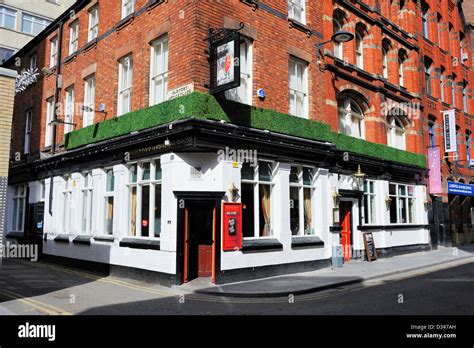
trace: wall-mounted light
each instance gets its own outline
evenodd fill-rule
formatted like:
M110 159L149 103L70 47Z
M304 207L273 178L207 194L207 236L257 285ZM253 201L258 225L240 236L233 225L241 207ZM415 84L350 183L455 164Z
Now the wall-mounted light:
M353 175L360 190L363 189L363 186L366 174L361 171L361 167L362 166L358 165L358 169L356 173Z
M332 194L334 207L338 207L339 199L341 196L338 191L337 189L334 189Z
M388 209L390 209L391 204L392 200L392 199L388 194L385 199L386 207Z
M237 200L238 196L239 189L236 187L234 183L232 183L228 190L230 194L230 198L232 202L235 202Z
M355 36L354 34L345 30L341 30L332 35L332 36L330 40L320 43L317 46L318 62L321 56L321 50L323 46L331 42L339 43L340 44L348 42L353 40Z

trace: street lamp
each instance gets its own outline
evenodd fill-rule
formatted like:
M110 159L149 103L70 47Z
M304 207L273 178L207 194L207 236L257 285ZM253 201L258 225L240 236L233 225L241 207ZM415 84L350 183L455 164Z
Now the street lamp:
M348 42L353 40L355 36L354 34L345 30L340 30L333 34L330 40L320 43L317 45L318 55L318 59L320 58L321 54L321 50L324 45L331 42L339 43L340 44Z

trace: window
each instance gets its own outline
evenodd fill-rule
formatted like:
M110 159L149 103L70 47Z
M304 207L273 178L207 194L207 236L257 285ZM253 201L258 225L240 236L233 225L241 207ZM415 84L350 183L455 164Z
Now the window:
M73 130L74 114L74 106L75 92L74 87L69 87L71 88L66 89L66 100L65 111L65 115L64 134L68 133Z
M344 16L340 11L335 11L333 15L333 34L334 34L339 31L342 30L343 26ZM333 41L334 49L334 56L339 59L343 59L343 44L339 42L335 41Z
M29 154L30 152L31 137L32 129L32 111L31 109L26 112L25 129L24 148L24 154Z
M464 80L463 83L462 95L463 105L463 110L466 114L468 111L468 107L467 90L467 85L468 87L467 81Z
M471 156L471 132L468 130L467 129L465 133L466 147L467 165L470 166Z
M452 74L451 79L451 103L453 107L456 107L456 93L455 89L456 81L456 75L454 74Z
M226 98L237 102L246 104L251 106L252 102L252 44L250 40L246 39L240 44L240 67L241 83L239 87L226 91Z
M257 166L252 167L247 163L243 164L241 172L241 200L243 207L243 238L249 238L268 237L273 235L271 220L271 207L273 184L273 167L271 162L263 161L259 161Z
M398 59L398 69L399 85L403 88L405 84L404 83L405 80L404 75L404 63L406 59L406 52L403 50L399 50Z
M3 47L0 47L0 64L2 64L12 57L15 53L15 50Z
M130 15L134 12L135 4L135 0L122 0L122 19Z
M429 8L428 4L424 1L423 0L421 5L422 13L422 22L423 36L424 38L429 39Z
M14 186L13 191L13 212L12 231L23 232L24 228L24 221L26 194L26 185L22 184L23 185L18 185Z
M22 16L22 32L25 33L35 36L45 29L51 22L51 21L43 18L23 13Z
M93 199L93 178L91 172L85 172L83 174L81 192L81 229L83 233L88 234L92 234L92 215L94 202Z
M464 46L465 34L463 32L459 32L459 41L460 55L461 61L462 59L462 55L464 51Z
M30 68L31 70L35 70L37 67L37 56L38 55L34 54L30 56Z
M363 25L356 25L356 66L361 69L364 69L364 49L363 45L364 39L364 34L365 29Z
M0 6L0 26L3 27L10 29L15 30L16 25L16 11L2 6Z
M72 204L72 194L73 180L69 177L64 177L64 188L62 194L62 224L61 228L63 233L70 234L73 221L74 211Z
M91 76L85 79L84 109L83 120L83 128L93 124L94 120L95 100L95 86L96 82L95 80L95 76Z
M429 58L425 57L425 73L426 89L426 93L428 96L432 96L431 79L432 62Z
M119 93L118 108L118 116L125 114L131 111L132 89L132 83L133 61L131 56L127 56L120 60L119 79L119 88L118 95Z
M405 132L406 134L405 128L400 118L396 116L389 115L387 119L387 127L388 145L395 148L402 150L406 150Z
M435 120L431 118L430 117L428 124L429 145L430 147L434 147L436 146L435 137Z
M314 235L313 220L313 210L312 206L313 202L312 198L314 193L313 184L314 177L313 170L309 168L291 167L290 178L290 227L292 235L296 236L301 235Z
M69 51L69 55L75 53L78 49L79 27L79 21L77 20L70 25L70 32Z
M388 70L388 53L390 48L390 44L387 40L383 40L382 47L382 64L383 78L388 79L389 75Z
M446 68L442 67L440 69L440 94L441 100L442 102L446 102L445 91L445 69Z
M375 186L375 182L371 180L366 180L364 183L364 224L374 224L377 222L376 215L376 199Z
M288 0L288 17L297 21L304 24L306 23L305 2L305 0Z
M129 166L130 177L128 186L130 195L129 206L129 230L131 236L146 237L154 237L159 238L161 233L161 200L162 190L161 183L162 175L160 161L159 159L152 161L140 162Z
M394 184L390 183L389 185L390 209L390 223L415 223L415 207L414 186L408 185Z
M113 235L113 220L114 200L115 182L115 178L113 169L108 169L105 171L106 175L105 189L104 196L104 230L105 234L109 235Z
M362 109L358 103L352 98L348 97L339 97L338 100L338 111L339 129L341 133L358 138L365 138L364 115Z
M444 46L442 38L442 34L444 29L443 28L442 17L440 13L438 13L437 16L437 20L438 38L438 45L440 48L444 48Z
M460 137L459 139L460 131L460 126L456 126L456 151L454 157L455 162L458 162L459 160L459 151Z
M151 48L151 65L150 80L151 78L150 87L150 106L160 103L167 100L168 80L168 36L164 36L153 42Z
M51 98L47 100L46 116L45 135L45 146L51 146L52 142L52 127L53 127L51 123L53 120L55 110L54 106L54 102L53 98Z
M57 62L58 48L58 39L59 38L55 37L50 41L50 66L51 68L55 66L56 66Z
M295 58L290 57L289 64L289 113L292 115L307 118L307 102L308 92L307 69L307 63Z
M89 10L88 17L89 26L88 29L88 42L92 41L98 37L99 30L98 29L99 22L99 7L100 6L96 5Z

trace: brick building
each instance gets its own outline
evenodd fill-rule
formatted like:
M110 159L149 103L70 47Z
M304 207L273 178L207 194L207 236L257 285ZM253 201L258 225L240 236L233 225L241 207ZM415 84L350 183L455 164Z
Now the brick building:
M421 2L359 1L312 2L300 0L274 1L231 0L223 2L134 0L114 1L79 1L55 22L18 53L24 70L33 58L43 72L38 81L16 97L10 183L9 230L24 237L43 236L43 252L48 255L105 264L114 269L151 272L167 285L211 275L216 284L322 267L344 260L364 257L364 237L372 233L379 257L431 248L428 215L430 209L426 175L428 124L428 111L423 68L426 53L435 65L440 59L420 36L423 27ZM210 69L216 56L208 48L209 28L224 28L240 32L240 87L209 95ZM231 202L242 209L242 243L229 250L228 216L233 215ZM353 34L353 41L317 46L342 29ZM464 62L456 66L459 78L463 77ZM14 194L22 187L26 188L24 196ZM455 68L445 63L446 74ZM20 199L28 203L20 210ZM23 217L22 229L15 228ZM445 16L450 18L446 2ZM456 29L461 24L452 19Z

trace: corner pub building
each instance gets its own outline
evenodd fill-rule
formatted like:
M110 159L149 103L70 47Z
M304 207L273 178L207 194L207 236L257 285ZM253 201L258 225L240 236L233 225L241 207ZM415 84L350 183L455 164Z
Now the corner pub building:
M43 255L59 261L105 267L118 272L148 276L165 285L181 284L197 277L208 277L217 284L317 269L353 259L365 259L364 233L372 232L379 257L430 249L430 236L427 214L426 160L423 136L424 117L418 106L421 76L414 66L419 60L416 40L387 28L375 1L256 1L203 1L88 0L79 1L5 64L21 72L30 67L39 68L38 80L16 95L7 214L8 239L41 242ZM406 65L399 69L391 58L389 66L382 66L380 46L385 37L406 54ZM404 23L421 30L415 1L407 1ZM341 29L352 33L353 41L320 45ZM397 83L384 80L385 69L397 78ZM406 74L404 88L399 87L398 72Z

